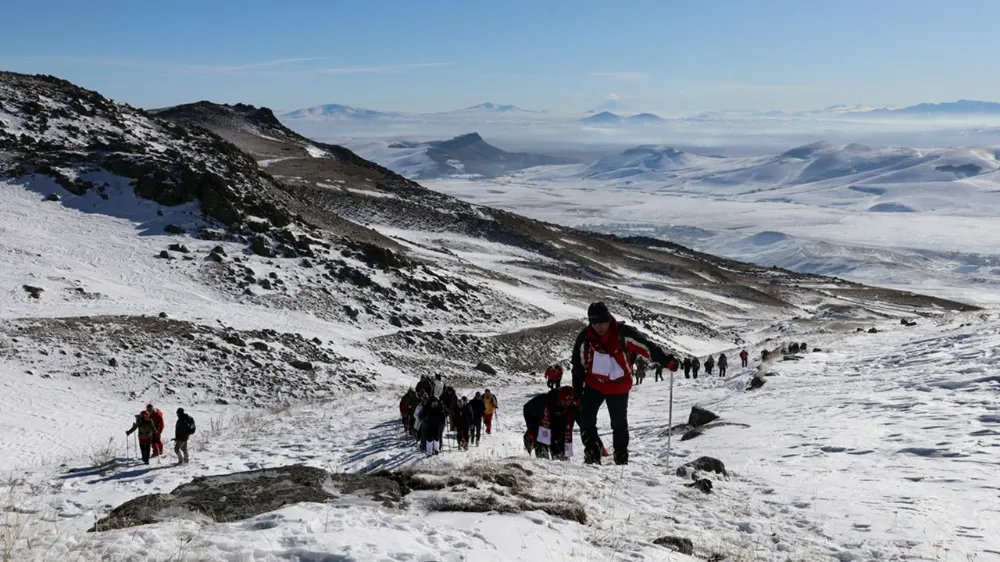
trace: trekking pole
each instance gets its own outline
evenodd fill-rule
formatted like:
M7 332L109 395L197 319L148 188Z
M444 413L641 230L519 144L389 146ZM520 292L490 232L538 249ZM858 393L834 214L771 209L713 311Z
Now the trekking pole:
M668 473L670 469L670 458L672 435L672 419L673 397L674 375L674 371L670 371L669 407L668 408L668 438L666 463Z

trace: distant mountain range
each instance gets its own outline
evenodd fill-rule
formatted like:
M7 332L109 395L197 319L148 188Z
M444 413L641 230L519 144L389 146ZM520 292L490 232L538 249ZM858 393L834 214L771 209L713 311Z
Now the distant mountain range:
M959 100L954 102L934 103L924 103L900 108L841 104L829 106L821 109L789 112L779 110L765 111L711 111L683 118L689 120L703 121L719 119L761 118L870 118L903 117L912 118L1000 116L1000 102L968 100ZM295 110L279 115L284 120L347 121L358 123L373 122L385 120L423 122L445 118L465 119L494 118L498 120L544 118L552 118L548 111L524 109L514 105L487 102L461 109L432 113L412 113L389 111L382 111L339 104L329 104ZM640 113L628 116L610 109L587 111L579 122L592 126L647 125L664 123L664 118L652 113ZM609 100L599 107L620 107L618 100Z
M641 113L628 117L624 117L614 113L605 111L582 119L579 121L585 124L599 126L636 125L660 124L666 122L663 118L651 113Z
M281 118L292 119L316 119L362 121L373 121L381 119L413 117L429 117L447 115L470 116L480 115L501 114L508 115L541 113L545 112L524 109L513 105L505 105L487 102L462 109L435 113L418 113L388 112L337 104L329 104L299 109L282 114Z
M358 153L407 177L418 179L429 179L461 175L476 176L490 178L536 166L574 164L580 162L575 159L520 152L508 152L489 144L477 133L470 133L446 140L426 141L412 141L402 140L391 142L378 141L352 145Z

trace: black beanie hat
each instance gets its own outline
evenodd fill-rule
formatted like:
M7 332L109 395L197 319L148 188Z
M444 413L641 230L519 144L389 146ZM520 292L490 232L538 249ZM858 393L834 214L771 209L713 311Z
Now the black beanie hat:
M588 319L591 324L607 322L611 321L611 315L606 305L602 302L595 302L590 305L588 309Z
M178 408L176 412L179 416L180 415L184 414L184 409L182 408Z

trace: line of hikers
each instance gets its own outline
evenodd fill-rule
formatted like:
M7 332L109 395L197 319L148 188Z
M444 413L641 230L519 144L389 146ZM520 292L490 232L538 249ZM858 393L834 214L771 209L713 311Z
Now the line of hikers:
M143 463L149 465L151 457L157 457L163 454L162 434L166 426L163 412L151 404L147 404L144 410L135 416L135 421L131 428L124 433L128 436L137 431L138 443ZM178 417L175 429L174 450L178 458L178 464L189 463L188 449L188 440L196 431L196 425L194 419L185 412L183 408L178 408L176 412Z
M453 387L444 384L440 374L436 374L433 379L423 376L415 387L409 390L400 400L399 409L405 432L419 441L419 449L429 455L440 453L446 427L456 432L458 448L462 450L468 450L470 443L479 446L484 425L487 435L492 433L494 417L499 408L497 398L488 388L482 393L476 392L473 398L459 397Z

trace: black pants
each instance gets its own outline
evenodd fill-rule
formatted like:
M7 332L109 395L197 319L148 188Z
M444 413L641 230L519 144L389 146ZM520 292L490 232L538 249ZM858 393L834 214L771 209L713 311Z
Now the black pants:
M655 377L654 382L665 380L663 378L662 369L656 369L654 373Z
M140 439L139 444L142 459L145 464L149 464L150 459L151 441L152 440Z
M478 444L480 441L481 437L483 420L481 416L474 416L470 430L470 440Z
M700 369L692 369L693 378L696 379L698 378L699 370Z
M741 359L742 367L746 368L748 364L748 360L746 359Z
M725 366L719 366L719 376L721 377L725 377L726 375L727 367Z
M585 451L585 463L601 463L601 443L597 429L597 415L601 405L606 402L613 432L614 459L616 464L627 464L628 458L629 433L628 428L627 414L629 394L607 395L586 387L581 400L581 419L582 439Z
M558 380L549 380L547 384L550 390L559 388L561 384L561 379L556 379Z

